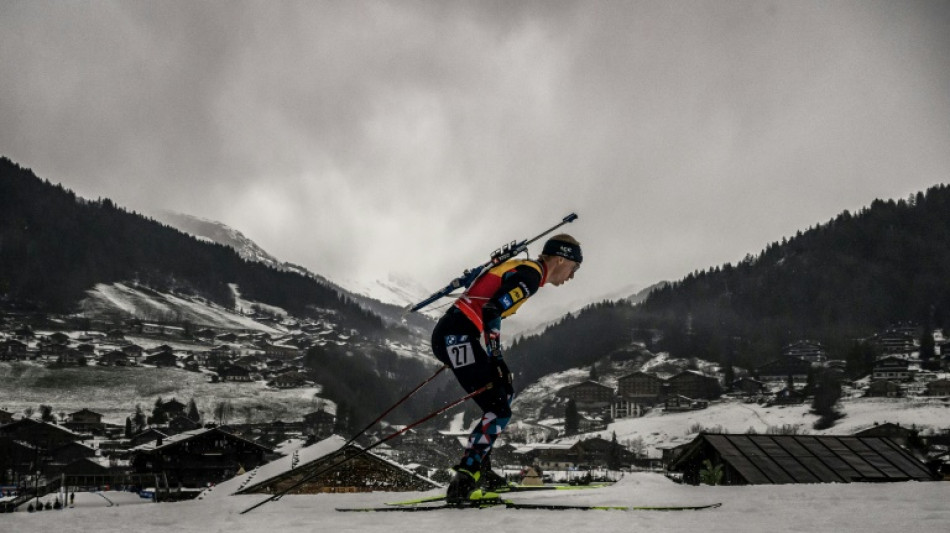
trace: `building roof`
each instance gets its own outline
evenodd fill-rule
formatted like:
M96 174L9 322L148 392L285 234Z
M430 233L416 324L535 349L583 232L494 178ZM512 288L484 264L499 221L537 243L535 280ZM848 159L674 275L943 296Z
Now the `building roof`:
M881 437L780 435L700 434L670 466L670 470L681 468L705 448L710 447L750 484L774 484L836 482L932 480L932 475L924 465L888 438Z
M161 439L161 445L157 440L134 447L131 451L138 452L150 453L157 450L170 448L202 435L215 432L225 435L230 438L248 443L249 444L263 449L269 452L273 451L270 448L229 433L218 428L201 428L177 434Z

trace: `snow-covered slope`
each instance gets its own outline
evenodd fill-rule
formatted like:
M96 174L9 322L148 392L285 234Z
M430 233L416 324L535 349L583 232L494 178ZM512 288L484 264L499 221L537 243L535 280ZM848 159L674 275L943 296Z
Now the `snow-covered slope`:
M449 529L488 529L501 532L661 532L665 533L838 532L886 533L909 530L919 533L945 533L950 523L950 483L923 483L788 485L725 487L677 485L657 473L630 473L613 486L583 491L547 491L510 495L512 500L530 503L559 503L609 505L683 505L722 502L721 508L703 511L659 512L510 510L503 508L439 511L420 513L340 513L335 508L377 506L387 502L435 494L439 491L403 493L372 493L289 495L243 515L239 512L265 499L263 495L232 496L176 503L85 507L33 514L22 512L4 515L3 525L11 531L59 531L67 524L71 532L127 531L132 527L139 533L165 532L200 533L218 532L241 533L385 532L442 533Z
M97 284L94 289L87 292L87 297L79 304L83 314L89 317L108 316L116 311L145 320L187 322L197 325L227 329L247 329L279 334L277 329L257 322L250 318L233 312L202 299L158 292L121 283L113 284ZM254 303L245 301L248 308Z

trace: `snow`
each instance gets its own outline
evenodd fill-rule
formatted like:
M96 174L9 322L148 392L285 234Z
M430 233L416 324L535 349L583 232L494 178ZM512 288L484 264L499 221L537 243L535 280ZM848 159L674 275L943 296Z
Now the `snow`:
M287 496L241 516L241 511L265 499L265 495L228 496L179 503L135 504L122 502L111 507L78 505L97 495L77 493L77 505L74 509L29 514L23 511L3 516L4 531L53 531L66 528L73 532L125 531L132 527L139 533L176 531L201 533L220 532L236 533L270 531L285 533L324 531L343 532L383 532L444 533L448 530L475 530L482 523L492 532L573 531L618 532L622 531L755 533L762 532L858 531L872 533L912 530L916 533L944 533L950 529L950 483L838 484L728 487L696 487L675 484L657 473L630 473L613 486L582 491L520 493L510 495L510 499L523 502L613 505L684 505L722 502L722 508L701 511L659 512L510 510L502 508L439 511L423 513L338 513L334 508L378 506L386 502L436 494L440 492L336 494Z
M750 429L762 434L786 426L797 426L799 433L821 435L848 435L881 424L889 422L908 427L915 426L923 432L946 429L950 423L950 403L939 399L904 399L862 398L841 402L840 407L845 415L831 428L819 431L811 428L817 417L809 412L811 408L809 404L767 407L753 403L734 401L715 402L708 409L665 414L657 410L644 417L618 420L608 426L608 430L564 440L567 442L594 436L610 439L615 431L619 442L631 439L642 439L651 457L659 457L659 447L668 447L687 443L694 438L699 429L724 433L747 433Z
M173 294L141 291L122 283L113 284L97 284L94 289L87 291L87 296L80 305L85 315L94 315L98 313L108 314L116 310L147 320L151 317L159 317L170 316L179 321L187 321L198 325L230 329L244 329L260 331L275 334L282 332L246 317L197 298L184 298ZM248 301L242 301L248 310L251 305L264 305Z

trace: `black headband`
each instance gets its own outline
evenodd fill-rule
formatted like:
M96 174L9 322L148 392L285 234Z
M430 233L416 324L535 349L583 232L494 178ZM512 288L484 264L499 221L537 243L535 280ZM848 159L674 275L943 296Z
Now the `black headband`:
M580 264L583 260L580 246L569 242L553 239L551 239L546 242L542 251L543 255L562 257Z

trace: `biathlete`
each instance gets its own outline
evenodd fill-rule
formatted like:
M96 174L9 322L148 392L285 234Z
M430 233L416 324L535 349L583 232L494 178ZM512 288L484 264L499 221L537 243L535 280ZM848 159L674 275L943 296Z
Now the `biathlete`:
M433 352L440 361L452 369L461 386L470 393L490 383L490 388L472 398L484 413L472 432L460 462L453 468L456 473L447 490L446 501L451 504L466 503L478 487L484 470L489 476L488 456L496 439L509 423L512 412L510 406L514 393L512 377L503 357L500 334L502 320L514 314L526 300L547 284L559 286L572 279L581 265L582 255L579 242L568 234L559 234L547 240L537 260L509 260L491 268L479 277L441 318L434 329L431 341Z

